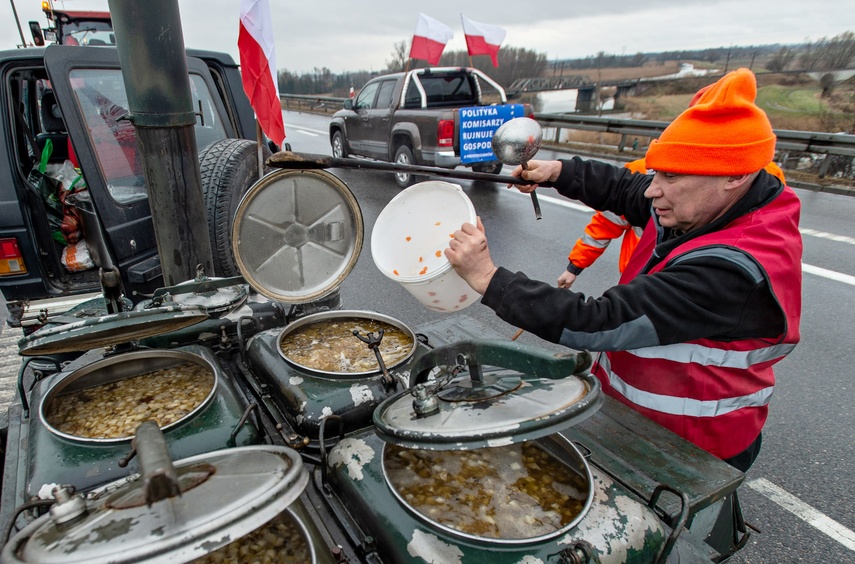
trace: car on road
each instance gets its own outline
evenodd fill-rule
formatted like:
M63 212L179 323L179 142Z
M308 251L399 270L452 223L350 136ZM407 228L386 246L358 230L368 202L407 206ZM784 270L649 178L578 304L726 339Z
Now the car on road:
M507 104L506 92L499 84L477 69L461 67L434 67L382 75L367 82L355 97L344 102L344 108L333 115L328 129L333 156L339 158L355 155L403 165L423 165L451 168L464 165L477 172L500 173L502 165L491 151L490 140L493 132L507 119L531 115L530 107L522 104ZM406 171L394 174L399 187L407 187L417 180L416 175Z

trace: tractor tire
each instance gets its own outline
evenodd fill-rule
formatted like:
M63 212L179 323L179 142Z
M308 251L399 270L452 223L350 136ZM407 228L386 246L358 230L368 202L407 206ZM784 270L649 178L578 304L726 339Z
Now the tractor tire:
M207 211L208 228L214 267L214 276L221 277L240 276L240 272L232 251L231 234L236 210L242 197L258 179L257 143L243 139L224 139L215 142L203 149L199 155L200 168L204 203ZM263 147L263 157L265 160L272 154L267 147ZM270 169L266 168L263 172L267 173Z

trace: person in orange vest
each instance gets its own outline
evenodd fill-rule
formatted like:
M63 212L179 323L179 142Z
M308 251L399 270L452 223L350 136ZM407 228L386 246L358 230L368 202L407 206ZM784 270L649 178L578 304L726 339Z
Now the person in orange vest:
M570 288L580 273L586 268L590 266L602 255L613 239L623 236L618 264L619 272L622 273L637 244L642 232L642 228L631 226L625 218L609 212L596 211L585 229L582 237L577 240L568 257L569 262L565 271L559 277L556 285L560 288ZM647 170L644 158L624 164L624 167L635 173L646 174Z
M646 165L656 173L641 175L600 161L576 158L552 161L529 161L527 170L518 167L511 173L532 183L514 187L527 194L548 181L563 196L624 217L631 224L645 229L618 283L597 298L564 289L497 266L492 260L483 223L465 223L454 234L445 253L455 270L505 322L539 337L574 349L598 352L592 369L606 394L744 472L757 457L775 383L773 366L792 352L800 338L802 241L798 226L801 205L794 191L767 169L774 158L776 138L766 114L755 103L757 88L755 75L746 68L729 73L701 93L696 103L677 116L645 153Z

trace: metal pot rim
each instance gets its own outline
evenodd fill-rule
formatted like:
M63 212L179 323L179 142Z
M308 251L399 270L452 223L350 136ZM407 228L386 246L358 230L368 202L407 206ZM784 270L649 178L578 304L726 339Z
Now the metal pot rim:
M404 323L390 316L367 310L333 310L308 315L293 322L282 329L277 338L277 349L281 357L290 365L313 374L339 379L361 379L366 377L375 376L381 373L380 369L357 372L337 372L320 370L303 365L289 358L282 350L281 342L285 336L302 327L321 321L333 319L345 319L349 318L368 319L387 323L404 332L412 338L412 344L410 352L394 364L386 366L387 370L391 370L405 363L412 358L416 350L418 342L415 333Z
M464 532L435 521L415 508L400 495L393 483L386 468L386 460L387 450L390 444L384 442L381 455L381 464L384 481L396 500L418 519L452 536L469 540L482 544L518 546L534 544L553 539L566 533L578 525L587 514L593 502L594 491L592 474L588 463L573 442L558 433L534 440L538 443L550 439L563 449L567 455L573 458L578 465L576 469L583 471L588 484L586 500L578 515L568 524L552 532L532 537L508 539L479 536ZM563 460L564 464L570 464Z
M205 349L201 348L192 352L185 350L173 350L151 349L139 350L123 353L97 360L73 371L55 381L41 399L39 405L39 416L43 425L53 434L72 441L87 444L115 444L130 443L133 438L133 434L124 437L110 438L91 438L68 434L54 427L48 420L46 411L51 402L56 399L65 388L80 379L113 365L144 357L156 355L160 358L169 357L179 360L192 362L203 365L212 373L213 377L212 387L205 399L191 411L179 419L160 428L164 432L176 427L193 418L210 404L217 392L219 383L219 369L216 359Z

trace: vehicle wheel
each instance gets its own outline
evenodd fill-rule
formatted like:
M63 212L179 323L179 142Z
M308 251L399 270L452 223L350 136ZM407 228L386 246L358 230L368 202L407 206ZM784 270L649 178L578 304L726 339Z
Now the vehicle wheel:
M340 130L336 130L333 135L331 142L333 158L346 158L349 154L349 150L344 135Z
M224 277L238 276L240 273L232 252L231 235L235 212L243 195L258 179L257 143L244 139L225 139L214 142L200 152L199 157L203 196L206 208L214 269L213 276ZM263 147L263 156L266 160L272 154L267 147ZM266 168L265 173L270 171Z
M414 158L411 148L407 145L402 145L397 148L395 155L394 162L401 165L411 165L415 164ZM400 188L406 188L416 182L416 175L408 172L396 172L394 176L397 184Z
M489 162L484 162L474 163L472 166L472 170L476 172L492 174L499 174L502 170L503 164L499 161L491 161Z

